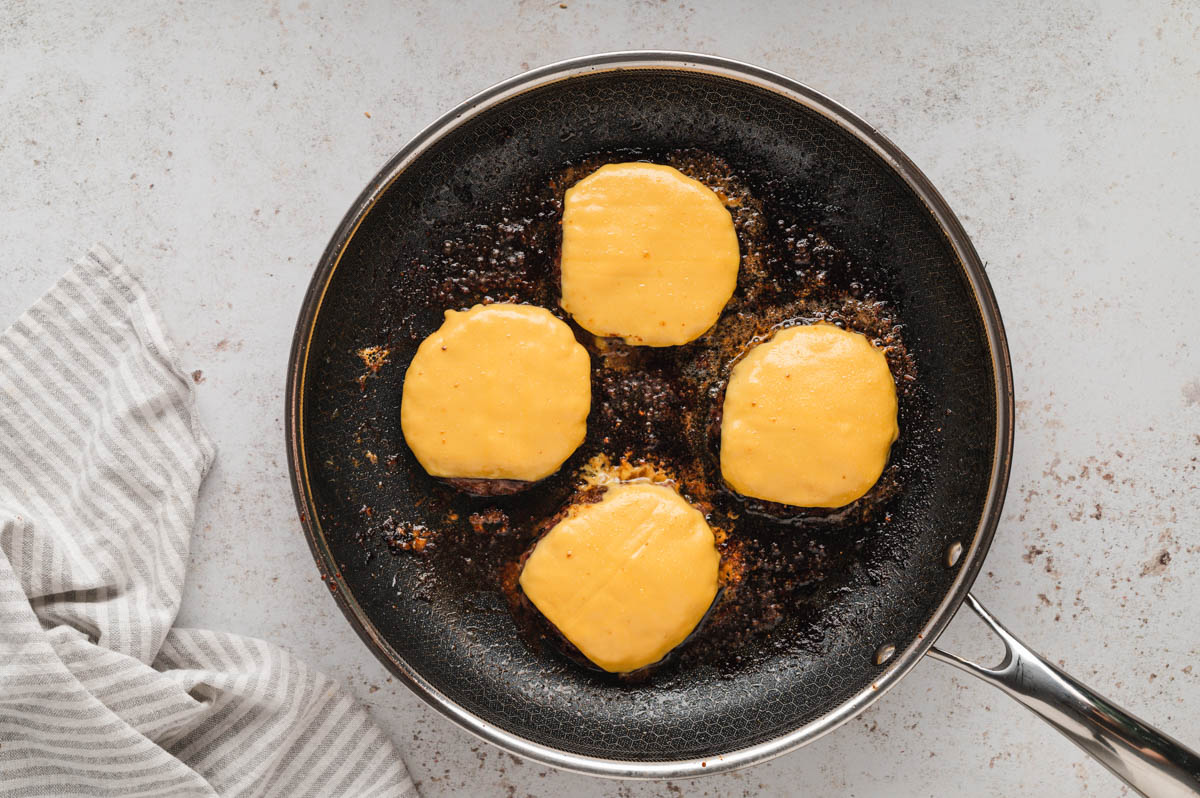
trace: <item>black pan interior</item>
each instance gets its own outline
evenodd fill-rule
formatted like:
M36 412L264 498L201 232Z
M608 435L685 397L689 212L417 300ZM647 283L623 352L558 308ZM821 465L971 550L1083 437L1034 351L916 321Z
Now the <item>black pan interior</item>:
M724 77L684 71L629 70L596 73L532 90L468 120L410 165L382 195L349 242L328 286L313 328L303 386L303 445L315 515L347 586L375 629L413 670L462 707L494 725L537 743L584 755L639 761L671 760L715 755L769 740L814 720L870 686L881 670L872 659L880 644L907 645L930 618L956 576L944 561L950 542L971 543L987 496L995 433L994 374L979 308L958 260L923 203L868 147L827 119L778 94ZM789 225L815 231L837 251L830 280L887 303L898 319L921 386L902 402L902 440L893 459L901 489L867 520L823 531L794 524L794 535L812 537L835 565L803 593L803 606L785 606L770 633L751 635L721 657L684 657L642 683L622 682L590 671L551 650L528 643L501 594L472 560L472 545L483 558L496 530L468 533L470 516L497 507L514 525L567 499L572 469L605 446L592 436L559 477L526 497L472 500L434 483L415 466L400 433L399 402L405 368L420 339L438 326L444 307L466 307L485 298L553 298L552 268L537 261L554 256L556 242L523 240L518 261L510 247L495 254L526 287L510 291L502 281L460 280L471 265L446 253L502 217L538 186L562 177L567 166L615 156L664 159L697 150L717 155L757 196L768 197L765 216L777 236ZM373 373L358 353L371 345L388 349L387 362ZM413 532L432 543L424 552L412 551Z

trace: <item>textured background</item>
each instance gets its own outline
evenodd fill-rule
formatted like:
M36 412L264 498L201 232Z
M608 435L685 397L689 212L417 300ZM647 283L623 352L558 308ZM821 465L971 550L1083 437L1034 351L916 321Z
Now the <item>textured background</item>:
M795 77L838 99L891 137L923 168L957 211L985 260L1009 329L1018 399L1015 463L1005 517L975 593L1028 642L1117 701L1195 745L1200 744L1200 471L1200 282L1196 261L1200 245L1200 11L1192 2L1090 5L1011 3L989 10L966 3L709 3L466 2L410 7L389 3L244 3L96 5L0 1L0 325L18 315L93 241L102 240L143 272L196 379L201 413L221 452L204 489L181 623L253 634L287 645L348 685L398 741L426 794L627 796L776 794L937 795L963 791L986 795L1122 795L1118 782L1002 695L938 663L924 663L864 715L807 748L748 771L675 784L605 782L559 773L509 757L457 730L393 681L354 636L320 583L294 516L282 432L285 358L302 292L328 236L363 184L408 137L465 96L533 65L594 51L647 47L699 50L751 61ZM965 615L942 641L951 648L987 659L996 649Z

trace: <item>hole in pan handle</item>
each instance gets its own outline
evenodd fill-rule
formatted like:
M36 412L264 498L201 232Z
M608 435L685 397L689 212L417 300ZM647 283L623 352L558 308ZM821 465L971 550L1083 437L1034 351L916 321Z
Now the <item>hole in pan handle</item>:
M994 668L984 667L934 647L928 655L966 671L999 688L1052 725L1142 795L1156 798L1200 796L1200 755L1099 695L1028 648L995 619L972 595L968 594L965 602L1003 642L1005 649L1003 661Z

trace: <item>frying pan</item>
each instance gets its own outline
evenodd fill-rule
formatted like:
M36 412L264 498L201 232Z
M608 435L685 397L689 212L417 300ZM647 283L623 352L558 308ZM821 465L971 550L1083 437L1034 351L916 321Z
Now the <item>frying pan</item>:
M802 84L753 66L710 56L656 51L595 55L535 69L474 96L423 131L379 172L346 215L322 257L301 308L289 366L287 429L289 461L300 518L323 579L366 645L414 692L469 731L515 754L582 773L631 778L686 777L751 765L804 745L864 711L927 654L995 684L1060 730L1130 785L1149 796L1200 793L1200 756L1099 696L1020 643L968 593L996 529L1009 476L1014 412L1010 361L998 308L976 251L942 197L895 145L851 112ZM876 295L895 307L920 378L921 399L902 407L902 437L896 460L904 487L888 502L886 519L857 529L858 547L826 541L842 554L811 588L808 612L748 641L731 666L692 660L646 682L613 681L526 641L505 601L475 568L472 545L482 553L496 536L461 537L455 558L430 559L442 533L498 502L510 516L530 503L562 501L553 486L527 496L478 500L438 486L411 466L398 423L403 373L419 339L437 327L441 308L508 296L504 283L457 284L447 270L470 266L444 257L479 220L519 213L512 199L561 167L606 152L635 157L693 149L715 153L753 184L802 208L842 247ZM982 667L932 646L964 600L1004 642L1005 660L995 668ZM555 241L526 239L507 257L534 296L553 307L553 280L522 269L523 260L553 259Z

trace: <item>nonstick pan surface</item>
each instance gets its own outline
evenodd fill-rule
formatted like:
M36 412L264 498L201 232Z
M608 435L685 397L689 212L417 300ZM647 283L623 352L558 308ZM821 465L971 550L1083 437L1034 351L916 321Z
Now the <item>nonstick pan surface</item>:
M585 58L529 72L471 99L426 130L386 165L347 215L318 266L300 315L289 374L289 455L301 517L318 565L344 612L379 658L421 696L471 731L509 750L559 766L605 775L680 776L744 766L810 741L864 709L918 661L959 607L987 550L1002 504L1011 453L1012 389L1007 350L998 314L978 257L944 201L895 146L840 106L799 84L760 69L712 57L669 53L626 53ZM553 186L600 159L675 159L694 165L711 155L761 205L760 234L776 248L807 247L795 270L771 271L773 303L808 297L797 314L811 318L878 306L902 343L913 384L901 397L901 437L877 502L841 520L778 515L687 482L712 476L712 444L697 433L701 422L652 409L700 402L697 386L658 385L658 405L607 392L608 408L589 419L589 439L557 476L516 497L470 498L431 479L416 466L399 429L402 376L420 340L439 325L443 309L505 299L556 306ZM774 615L763 628L677 658L644 680L620 680L588 670L530 634L497 586L513 575L494 565L535 540L535 524L570 499L574 475L590 456L640 442L679 468L688 445L701 465L680 487L757 544L741 552L760 567L775 558L794 571L785 591L752 610ZM715 376L703 387L716 402L732 349L715 344L683 354ZM738 321L738 307L753 317L754 287L742 285L718 327L762 333ZM657 354L630 363L631 379L669 369ZM615 440L614 418L634 419L642 432ZM590 340L594 364L608 357ZM480 241L504 241L486 252Z

